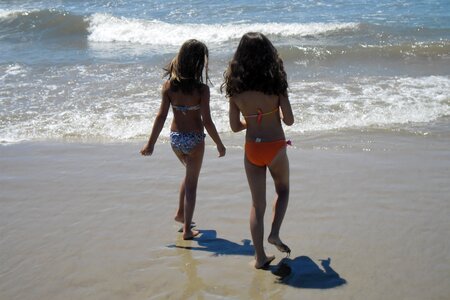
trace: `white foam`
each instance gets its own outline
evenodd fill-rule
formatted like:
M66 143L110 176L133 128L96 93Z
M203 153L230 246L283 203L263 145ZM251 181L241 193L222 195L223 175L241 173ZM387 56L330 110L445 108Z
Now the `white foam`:
M373 78L354 79L350 82L344 83L325 82L297 83L291 86L291 101L294 108L294 113L301 119L290 130L296 132L329 130L350 128L387 127L394 125L414 123L427 123L450 115L450 98L448 94L450 87L450 78L443 76L431 76L416 78L407 77L401 78L389 78L385 79Z
M12 10L0 9L0 19L5 19L14 17L14 18L20 15L26 16L27 15L30 13L38 11L40 11L36 9L34 10L15 9Z
M211 43L218 43L225 42L232 39L238 39L245 33L251 31L257 31L266 34L285 36L295 36L314 35L342 29L352 29L357 27L358 23L311 23L307 24L295 23L253 23L237 24L233 23L225 24L174 24L153 20L146 20L117 17L107 14L101 14L97 13L90 17L89 35L88 39L93 42L125 42L158 45L173 45L178 46L188 39L194 38Z
M15 75L21 74L27 71L23 69L21 65L17 64L11 64L13 65L9 65L5 71L6 74L14 76Z
M4 74L0 76L0 80L3 80L10 76L18 76L18 75L22 77L26 75L27 70L20 65L18 64L10 64L12 65L5 66L5 68L2 73Z
M36 139L40 140L65 138L111 140L116 141L148 137L157 111L160 105L159 82L155 81L147 86L141 78L127 85L124 91L115 90L110 86L102 90L92 90L99 85L96 81L89 80L74 87L72 91L62 99L57 95L65 89L61 85L36 83L36 91L29 86L31 99L25 99L23 95L17 95L19 100L10 102L10 109L2 116L0 130L0 142L13 142ZM292 127L286 127L287 132L294 133L348 129L361 129L373 127L390 129L402 124L425 123L432 122L442 117L450 116L450 98L448 94L450 87L450 77L442 76L423 77L384 78L372 77L349 79L345 82L322 81L290 83L290 97L296 121ZM219 132L226 133L231 132L228 119L228 100L218 91L218 87L211 87L211 114ZM173 117L170 112L160 139L165 140L169 133L169 125ZM100 86L110 80L104 77ZM212 80L219 82L218 78Z
M10 10L0 9L0 19L8 18L15 14L19 13L22 11L16 10Z

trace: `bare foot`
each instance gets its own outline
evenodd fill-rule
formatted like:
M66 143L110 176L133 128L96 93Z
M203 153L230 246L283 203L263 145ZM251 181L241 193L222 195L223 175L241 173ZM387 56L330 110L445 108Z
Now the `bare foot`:
M196 236L200 234L200 232L196 230L192 230L192 229L187 232L183 233L183 239L186 240L191 240Z
M275 259L275 256L271 255L272 256L266 256L266 258L264 260L260 261L257 260L254 265L256 269L268 269L268 266L269 268L271 262Z
M174 219L176 222L184 224L184 216L180 216L176 215L174 218ZM195 227L196 224L193 220L191 223L192 224L190 225Z
M180 233L182 233L184 229L184 226L181 226L178 231ZM190 227L191 229L197 226L195 224L191 224Z
M273 237L269 236L268 241L269 243L274 245L280 252L287 253L287 256L289 256L291 251L289 247L283 243L279 237Z
M180 223L184 223L184 217L185 216L181 215L182 216L176 215L174 218L175 221Z

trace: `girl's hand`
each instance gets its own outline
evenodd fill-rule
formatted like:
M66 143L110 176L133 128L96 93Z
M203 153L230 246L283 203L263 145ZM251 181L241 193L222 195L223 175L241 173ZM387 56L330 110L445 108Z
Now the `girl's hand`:
M219 157L221 157L225 156L226 150L225 146L222 144L220 145L219 146L218 144L217 149L219 153Z
M140 153L144 156L148 156L152 155L154 149L154 145L152 145L146 144L140 151Z

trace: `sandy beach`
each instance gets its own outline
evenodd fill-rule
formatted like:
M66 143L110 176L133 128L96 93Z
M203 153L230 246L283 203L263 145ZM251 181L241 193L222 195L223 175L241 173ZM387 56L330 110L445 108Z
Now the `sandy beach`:
M199 299L450 300L450 1L392 0L268 1L91 1L9 0L0 2L0 300L98 300ZM267 252L276 256L269 270L255 270L252 265L254 252L249 227L251 198L243 165L243 133L232 134L229 122L229 101L220 89L224 74L243 34L256 31L265 34L275 46L285 66L295 123L283 128L294 146L288 148L291 176L290 200L280 237L293 251L288 258L266 242ZM170 111L152 157L142 157L138 152L148 138L161 102L164 67L175 57L184 41L195 38L205 43L209 51L208 69L211 115L228 151L226 157L219 159L209 136L199 184L194 220L202 234L193 241L183 241L174 217L183 169L167 143L173 115ZM274 188L269 183L265 228L268 236Z
M0 212L0 299L357 299L448 299L450 292L450 207L449 196L450 161L448 137L387 134L372 132L296 138L289 152L291 167L291 198L281 237L293 249L290 258L286 258L271 245L266 244L268 252L277 255L270 270L256 270L252 267L253 251L248 223L250 196L242 165L243 153L239 138L224 137L228 147L227 157L218 159L214 147L208 144L199 185L197 204L194 218L202 235L194 241L183 241L173 218L177 202L177 192L182 170L166 142L158 143L154 155L147 159L137 154L142 143L133 142L112 144L52 142L32 142L0 146L0 196L2 208ZM269 201L265 227L270 226L271 211ZM268 190L268 201L272 200L274 193L272 186Z

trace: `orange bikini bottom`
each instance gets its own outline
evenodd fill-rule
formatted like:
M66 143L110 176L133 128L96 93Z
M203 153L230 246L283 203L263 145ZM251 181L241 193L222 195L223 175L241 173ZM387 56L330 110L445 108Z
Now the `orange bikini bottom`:
M245 146L245 153L248 160L253 164L257 166L268 166L281 149L285 148L287 144L286 140L277 140L279 141L265 142L260 142L246 141Z

